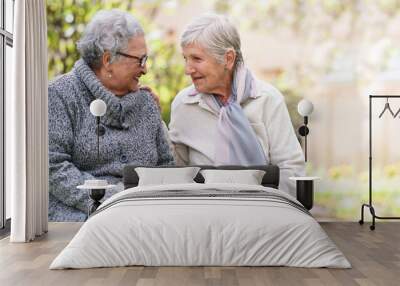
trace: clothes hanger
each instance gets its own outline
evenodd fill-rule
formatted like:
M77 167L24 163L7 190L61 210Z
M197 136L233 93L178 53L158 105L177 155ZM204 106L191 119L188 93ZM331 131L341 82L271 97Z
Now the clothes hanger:
M400 113L400 107L399 110L395 113L394 117L396 118Z
M387 97L386 99L387 100L386 102L383 110L379 116L380 119L386 111L386 110L390 110L389 111L394 118L396 117L400 110L399 108L399 110L396 114L396 116L390 107L389 102Z

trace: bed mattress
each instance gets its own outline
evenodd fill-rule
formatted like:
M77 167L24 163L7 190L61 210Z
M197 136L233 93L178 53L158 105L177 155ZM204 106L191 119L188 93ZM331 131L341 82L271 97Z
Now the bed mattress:
M50 269L109 267L136 265L153 266L277 266L351 268L349 262L307 210L295 199L278 190L256 185L222 184L192 184L161 185L130 188L117 194L105 201L99 208L84 224L72 240L51 264Z

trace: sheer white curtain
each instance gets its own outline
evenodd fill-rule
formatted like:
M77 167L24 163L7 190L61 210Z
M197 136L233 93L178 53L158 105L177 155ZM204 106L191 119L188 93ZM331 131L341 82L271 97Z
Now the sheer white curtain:
M48 135L47 81L47 30L45 0L20 0L15 2L14 43L13 53L14 59L13 84L13 94L6 99L6 188L11 188L11 233L10 242L25 242L30 241L46 232L48 227Z

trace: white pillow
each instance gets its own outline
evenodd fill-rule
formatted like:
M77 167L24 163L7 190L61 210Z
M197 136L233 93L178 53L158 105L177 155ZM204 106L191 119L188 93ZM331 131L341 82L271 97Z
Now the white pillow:
M199 167L193 167L173 168L175 167L167 168L151 168L139 167L135 169L139 178L138 186L159 185L170 184L174 184L195 183L193 179L195 178L197 174L200 169Z
M261 170L225 170L211 169L207 169L200 172L203 176L206 184L209 183L233 183L240 184L261 185L263 177L266 172Z

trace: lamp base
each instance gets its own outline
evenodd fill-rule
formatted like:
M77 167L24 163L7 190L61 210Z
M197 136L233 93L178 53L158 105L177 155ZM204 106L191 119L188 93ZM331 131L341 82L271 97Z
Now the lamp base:
M88 216L89 216L94 212L95 212L98 207L99 207L101 203L100 200L104 197L106 189L90 189L89 191L89 195L92 201L91 202L88 208Z
M309 130L307 126L306 125L302 125L298 130L299 134L304 137L308 135L309 134Z
M102 125L98 125L96 128L96 134L101 137L102 136L105 134L106 130L104 126Z
M301 202L306 209L308 210L312 209L313 205L314 190L313 185L313 180L297 180L296 183L296 190L297 200Z

